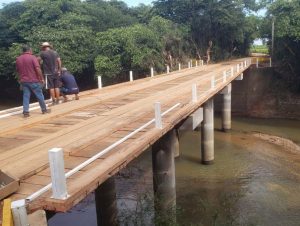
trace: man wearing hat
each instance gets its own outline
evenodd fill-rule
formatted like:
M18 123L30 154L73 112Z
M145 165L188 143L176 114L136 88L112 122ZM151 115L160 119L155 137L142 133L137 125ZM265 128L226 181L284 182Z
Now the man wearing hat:
M50 92L50 95L52 99L53 104L57 104L59 103L60 91L59 87L60 85L60 81L59 77L61 72L61 61L59 56L57 52L53 50L49 42L43 42L41 46L42 52L41 50L40 57L40 64L41 62L43 72L46 79L47 84L45 85L49 88Z

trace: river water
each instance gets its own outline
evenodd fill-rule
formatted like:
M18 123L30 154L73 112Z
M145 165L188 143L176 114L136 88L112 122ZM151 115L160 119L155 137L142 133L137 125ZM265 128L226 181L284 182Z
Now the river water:
M267 141L254 136L258 132L287 138L300 145L300 121L239 118L234 117L233 124L233 130L229 133L220 132L220 118L215 119L215 165L205 166L200 163L200 132L186 132L180 135L180 157L176 159L177 220L177 225L248 225L293 226L300 225L300 153L291 152L291 148L287 148L286 144L278 145L273 143L272 138ZM153 204L151 161L151 152L146 152L116 176L117 193L120 225L154 225L153 220L154 215ZM68 213L55 215L49 222L49 226L97 226L93 195L90 196Z

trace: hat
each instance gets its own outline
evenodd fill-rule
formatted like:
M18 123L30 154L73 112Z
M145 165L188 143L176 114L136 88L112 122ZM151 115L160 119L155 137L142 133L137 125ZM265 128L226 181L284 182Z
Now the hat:
M60 70L65 71L67 71L67 69L68 68L64 67Z
M43 42L41 45L41 47L51 47L50 43L48 42Z

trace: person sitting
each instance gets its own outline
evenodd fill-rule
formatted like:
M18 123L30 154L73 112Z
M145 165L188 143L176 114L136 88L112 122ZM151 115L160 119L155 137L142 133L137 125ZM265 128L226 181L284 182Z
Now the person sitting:
M79 100L79 95L78 97L79 91L79 89L76 81L74 77L66 68L62 68L61 81L62 85L61 90L65 102L69 100L68 99L66 95L70 95L75 94L75 99L78 100Z

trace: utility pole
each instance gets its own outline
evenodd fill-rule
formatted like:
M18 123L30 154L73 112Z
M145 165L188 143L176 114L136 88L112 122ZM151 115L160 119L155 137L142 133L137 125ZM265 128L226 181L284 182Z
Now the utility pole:
M271 46L272 44L271 49L271 57L273 57L274 51L274 38L275 24L275 16L272 16L272 33L271 31L272 35L272 42Z

